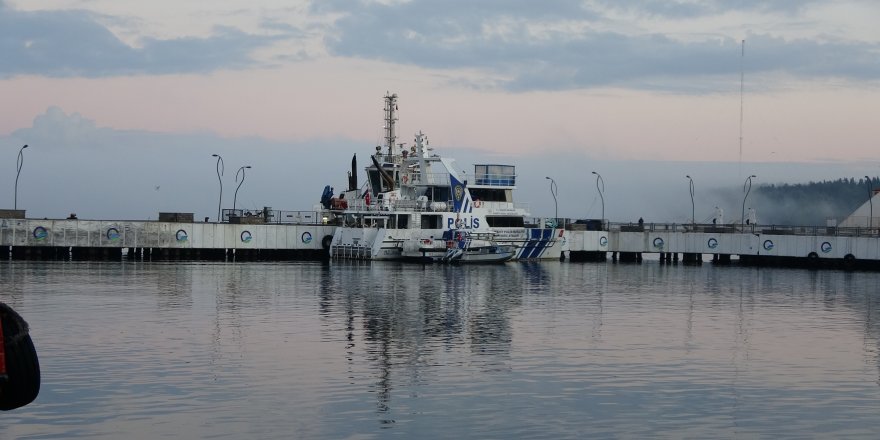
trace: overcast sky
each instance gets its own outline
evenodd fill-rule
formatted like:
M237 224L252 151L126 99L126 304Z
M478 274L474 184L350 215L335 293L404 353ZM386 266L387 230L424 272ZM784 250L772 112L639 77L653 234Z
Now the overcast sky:
M13 207L16 156L22 144L29 144L19 184L19 205L32 217L63 217L74 211L82 218L155 218L158 210L195 212L197 217L216 216L218 184L212 152L224 155L224 207L231 207L237 168L252 164L237 201L251 208L309 209L326 183L342 188L350 156L357 152L363 165L381 136L382 98L386 91L399 93L402 142L423 129L436 149L458 157L462 168L470 169L467 160L505 162L519 166L521 201L530 202L536 215L548 215L553 208L544 177L553 176L559 184L560 216L599 216L592 169L606 178L606 216L618 222L642 213L668 221L686 220L691 215L686 173L695 177L699 202L707 216L725 187L740 191L744 176L758 174L757 184L880 174L877 152L880 117L880 1L546 0L396 0L374 1L215 0L208 2L101 0L0 0L0 207Z

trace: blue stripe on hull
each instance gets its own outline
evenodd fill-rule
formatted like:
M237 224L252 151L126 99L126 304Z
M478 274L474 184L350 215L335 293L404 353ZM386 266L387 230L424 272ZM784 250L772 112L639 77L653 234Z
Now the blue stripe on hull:
M518 257L520 259L534 259L539 258L550 243L554 229L536 229L530 229L529 238L530 238L526 245L523 247Z
M521 252L519 258L524 259L528 259L533 252L538 242L539 238L537 229L529 229L529 240L523 248Z
M537 243L535 248L529 258L535 259L539 258L543 253L549 243L552 236L553 229L542 229L540 232L541 240Z

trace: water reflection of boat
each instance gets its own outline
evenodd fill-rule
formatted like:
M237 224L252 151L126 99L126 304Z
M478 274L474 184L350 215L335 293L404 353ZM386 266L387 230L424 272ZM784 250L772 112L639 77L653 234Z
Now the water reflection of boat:
M355 159L348 180L348 189L334 198L332 188L322 194L322 204L330 219L339 225L328 245L331 257L360 259L385 260L418 258L427 259L494 262L509 259L559 259L562 247L556 243L563 231L554 227L543 227L545 222L535 223L525 221L530 214L525 206L514 202L513 197L516 187L516 167L509 165L487 164L475 165L473 175L455 169L454 160L433 154L426 135L420 132L416 135L413 146L398 144L395 130L397 103L395 93L385 96L385 149L378 145L366 170L367 180L362 187L357 184ZM454 231L464 231L474 240L459 252L446 248L448 240L435 244L435 238Z
M413 238L403 243L402 256L405 260L427 263L439 262L448 263L503 263L513 258L515 254L515 247L511 245L499 245L494 239L494 234L472 232L464 230L448 230L443 233L442 239L436 239L432 236L425 238Z

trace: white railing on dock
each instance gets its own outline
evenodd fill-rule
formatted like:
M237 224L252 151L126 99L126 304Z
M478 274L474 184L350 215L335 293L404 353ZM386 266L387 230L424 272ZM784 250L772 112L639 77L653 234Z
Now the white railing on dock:
M314 211L290 211L267 209L256 210L246 209L222 209L222 217L224 222L235 222L235 219L241 219L247 221L252 219L256 220L259 219L268 224L289 224L316 225L324 223L320 212Z
M742 233L774 235L821 236L868 237L880 237L880 227L869 228L864 227L797 226L791 225L773 225L755 224L751 225L731 224L720 225L712 224L672 223L604 222L600 229L590 228L586 222L599 222L599 220L577 220L559 218L558 225L566 225L567 230L600 230L620 232L670 232L723 234L728 233ZM528 224L540 225L539 219L535 219Z

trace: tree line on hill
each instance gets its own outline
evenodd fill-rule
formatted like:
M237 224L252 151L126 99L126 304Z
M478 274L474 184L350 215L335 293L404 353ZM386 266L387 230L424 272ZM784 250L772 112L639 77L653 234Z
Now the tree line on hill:
M841 178L836 180L791 184L769 184L757 186L753 192L755 199L748 205L756 208L758 213L758 222L762 224L816 226L825 226L828 219L833 218L840 222L868 200L872 190L880 185L880 179L872 178L869 183L865 178Z

